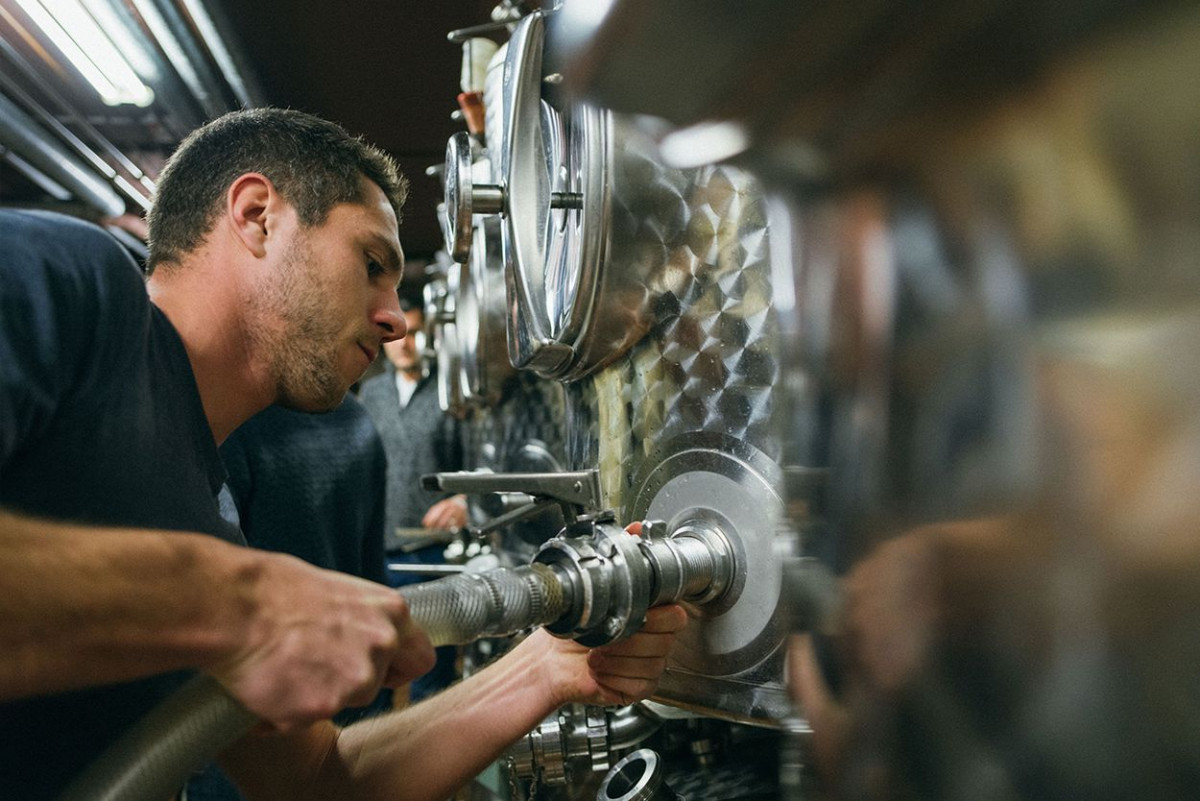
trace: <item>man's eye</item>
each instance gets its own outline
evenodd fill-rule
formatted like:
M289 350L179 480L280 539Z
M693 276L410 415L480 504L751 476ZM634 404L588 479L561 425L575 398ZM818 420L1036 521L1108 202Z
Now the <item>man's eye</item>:
M374 278L383 275L385 271L383 266L376 260L368 258L367 261L367 270L369 277Z

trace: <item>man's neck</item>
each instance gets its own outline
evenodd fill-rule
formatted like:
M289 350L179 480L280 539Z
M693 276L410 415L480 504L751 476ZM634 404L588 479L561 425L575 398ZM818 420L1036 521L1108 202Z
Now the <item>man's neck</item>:
M215 441L219 444L245 420L274 402L273 383L262 367L256 367L247 348L248 339L244 334L244 321L237 313L237 288L229 285L228 281L215 281L200 264L155 271L147 283L150 297L176 329L186 349L207 419Z
M422 376L422 372L419 367L401 370L397 371L406 381L413 382L419 381Z

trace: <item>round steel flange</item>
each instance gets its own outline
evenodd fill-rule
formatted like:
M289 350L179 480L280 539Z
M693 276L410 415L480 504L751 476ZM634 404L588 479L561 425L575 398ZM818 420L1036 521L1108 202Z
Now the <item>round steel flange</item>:
M664 782L665 767L657 752L647 748L643 748L630 753L619 761L606 776L596 796L597 801L666 801L679 798Z
M566 780L566 755L563 741L561 720L555 716L545 720L530 736L533 744L534 764L539 771L539 779L547 785L556 786L564 784Z
M495 215L503 211L505 204L505 194L503 188L497 185L476 183L472 151L472 140L466 132L458 132L448 139L444 171L444 229L446 250L455 262L465 264L470 257L474 234L474 215L479 214Z
M606 713L602 708L588 706L586 710L586 732L591 771L596 773L610 770L610 752L608 744L608 721Z
M638 538L611 524L595 523L590 536L582 536L568 528L565 536L557 537L545 543L534 557L534 562L551 566L566 584L566 593L571 600L570 609L561 618L546 625L546 629L557 636L571 638L589 647L597 647L630 635L639 629L644 620L650 592L650 567L640 553Z
M462 265L453 264L447 274L442 288L427 294L426 314L431 334L432 345L436 356L439 406L444 411L456 417L462 418L468 411L463 401L461 381L461 355L456 326L456 302ZM433 298L438 302L431 309L429 297Z
M473 228L471 201L472 186L470 137L466 132L459 132L450 137L447 145L444 174L444 199L446 218L446 249L456 263L465 263L469 257L472 242Z
M638 539L614 524L596 524L596 550L613 565L613 573L617 576L610 598L609 614L603 624L598 630L576 639L582 644L594 647L627 637L639 630L644 620L648 606L651 578L648 565L641 554Z
M601 622L608 607L608 592L612 582L606 565L595 551L590 541L557 537L543 544L535 556L534 562L557 567L567 584L571 607L563 617L546 625L546 630L559 637L571 637L578 632L588 630Z
M497 216L477 218L474 227L474 241L468 261L461 271L455 307L456 334L461 355L459 364L461 390L464 403L472 408L491 407L500 402L508 381L515 373L507 354L503 271L504 267L501 246L501 223Z
M664 520L668 535L691 528L717 528L726 539L734 556L735 566L727 588L712 602L702 606L688 605L691 622L678 636L671 662L687 670L707 676L730 676L759 664L777 649L787 631L781 606L781 567L776 548L776 533L784 510L776 488L778 467L758 451L730 438L702 432L681 438L687 444L658 461L638 483L631 519Z

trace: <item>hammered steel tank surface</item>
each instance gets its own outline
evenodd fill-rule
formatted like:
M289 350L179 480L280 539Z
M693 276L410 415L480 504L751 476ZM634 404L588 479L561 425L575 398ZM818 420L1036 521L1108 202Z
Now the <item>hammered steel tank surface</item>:
M735 169L709 168L685 172L655 166L643 157L638 160L645 179L616 200L628 208L654 209L639 230L639 245L654 258L638 266L648 277L648 293L676 311L629 351L623 359L569 388L571 432L569 457L575 466L599 465L604 502L624 520L662 519L671 530L688 521L709 521L735 534L741 570L730 603L698 612L685 632L660 691L665 698L696 707L715 708L715 698L740 698L722 713L756 718L780 709L769 688L779 666L768 664L782 637L778 618L779 582L775 541L781 503L778 492L780 447L773 397L779 383L776 318L773 313L770 256L765 208L756 183Z
M727 166L668 167L635 119L557 97L542 62L546 15L536 13L522 19L487 69L487 146L457 134L446 153L448 251L464 265L450 267L447 285L457 310L444 338L459 354L443 357L469 385L471 364L481 363L475 343L493 342L500 330L495 315L485 319L465 286L503 269L508 307L504 317L509 357L522 375L495 402L478 404L470 425L474 442L487 442L476 466L512 473L515 454L495 437L530 417L529 392L540 393L533 376L560 387L562 402L523 435L560 446L561 469L598 471L602 509L611 510L622 525L640 520L663 521L667 534L692 529L719 531L730 541L737 570L723 597L690 609L693 618L671 658L658 700L731 719L774 724L792 711L782 687L781 554L795 544L784 531L781 497L785 450L780 417L782 387L775 285L782 265L773 262L767 202L760 184L745 171ZM471 396L442 370L445 399ZM783 295L794 305L794 289L789 278Z

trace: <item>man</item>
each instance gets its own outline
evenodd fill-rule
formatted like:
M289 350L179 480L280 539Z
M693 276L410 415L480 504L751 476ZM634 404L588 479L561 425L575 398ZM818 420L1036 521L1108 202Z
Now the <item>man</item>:
M439 407L436 368L427 369L418 342L425 323L422 308L403 298L401 304L407 330L416 334L384 344L384 372L364 382L360 396L382 439L387 457L387 474L385 516L385 546L389 564L443 564L445 543L435 541L416 548L421 537L402 536L400 532L458 530L467 524L466 498L461 495L437 497L420 487L421 475L463 469L462 439L457 421ZM456 648L449 646L438 649L434 668L414 681L409 689L409 699L416 702L449 685L455 678ZM401 569L388 568L390 586L399 587L425 580L420 574Z
M222 762L250 798L443 798L559 704L575 700L617 704L650 693L683 611L674 607L650 614L643 636L594 652L538 632L494 666L411 711L339 729L326 719L426 670L434 657L427 639L409 618L404 600L383 586L311 567L292 557L237 547L238 534L220 519L215 497L224 476L216 447L239 424L272 402L311 413L333 409L383 345L406 334L395 296L403 261L397 234L404 182L388 157L329 123L296 112L264 109L226 115L189 136L163 171L150 221L152 274L146 287L122 250L97 228L45 214L0 212L0 694L1 698L0 798L52 799L92 758L181 681L172 671L206 671L279 734L247 737Z
M239 526L249 546L294 555L313 565L386 584L383 544L383 492L387 465L382 442L366 411L350 393L336 409L324 414L307 414L272 404L238 427L219 447L222 461L228 476L219 498L223 516ZM216 765L210 765L187 781L186 801L245 801L243 796ZM344 710L332 719L344 725L391 708L392 692L388 688L368 706Z
M388 459L385 523L385 548L394 560L422 563L439 562L444 546L432 545L409 554L398 553L408 542L398 531L417 529L441 530L462 528L467 522L465 496L457 495L438 499L420 486L420 477L425 474L461 470L463 463L462 446L458 422L440 409L437 393L437 375L435 369L426 370L418 345L419 336L407 336L403 339L384 343L384 372L364 382L360 397L381 436ZM420 332L425 324L422 308L405 299L401 303L407 331ZM393 577L393 587L413 582L412 577L401 574Z

